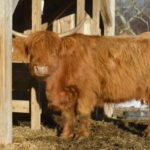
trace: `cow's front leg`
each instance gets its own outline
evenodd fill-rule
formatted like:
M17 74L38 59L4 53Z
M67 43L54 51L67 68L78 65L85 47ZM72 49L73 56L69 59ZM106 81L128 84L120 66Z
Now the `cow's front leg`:
M64 119L64 124L63 131L61 135L62 138L69 138L74 136L74 122L75 114L73 109L69 110L66 110L62 111L62 115Z
M76 104L78 95L77 91L73 88L72 87L68 87L67 89L66 87L64 91L60 93L60 99L62 107L62 115L64 119L64 126L63 131L61 135L61 137L66 138L73 137L74 133L74 124L76 109Z
M47 97L51 97L48 99L49 107L50 107L61 111L64 122L63 125L64 126L63 131L61 135L61 137L66 138L72 137L74 134L74 124L76 109L78 95L78 91L76 87L72 86L71 86L58 90L48 90L46 91Z
M90 126L91 122L90 115L88 114L84 115L80 115L79 117L79 121L78 128L76 134L77 137L81 138L85 138L89 136L90 132Z

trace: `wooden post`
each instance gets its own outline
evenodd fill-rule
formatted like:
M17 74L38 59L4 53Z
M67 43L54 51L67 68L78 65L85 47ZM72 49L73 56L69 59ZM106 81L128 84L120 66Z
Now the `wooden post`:
M111 36L115 35L115 0L109 0L110 10L112 17L111 15L112 20L111 21L112 25L110 26L109 26L105 24L104 25L104 35ZM104 106L104 111L106 116L108 117L112 117L114 111L115 105L114 103L105 103Z
M74 24L73 26L74 20L74 16L72 15L68 15L70 16L65 16L64 18L60 19L60 27L61 25L60 29L61 27L61 32L65 32L69 31L69 30L74 28Z
M20 0L11 0L13 1L12 6L12 14L13 14L16 8L19 1Z
M11 47L12 35L12 0L0 0L0 44L0 63L1 67L0 72L0 144L4 144L4 145L12 142L12 98L12 70L11 55L12 45Z
M39 101L39 96L38 98L35 96L40 94L36 94L35 88L32 88L31 91L31 129L40 129L41 127L41 110L40 105L38 101ZM37 31L41 29L41 0L32 0L32 32L33 32ZM38 89L38 93L39 92L41 91ZM37 87L39 88L41 86Z
M41 0L32 0L32 32L33 32L37 31L41 29L41 3L42 5Z
M92 16L92 31L91 29L92 33L92 34L99 35L100 34L100 30L99 26L100 22L100 0L93 0Z
M75 16L76 15L72 14L68 16L66 16L64 17L55 21L54 20L53 27L53 31L58 33L67 32L75 27Z
M112 21L111 20L112 24L113 25L109 26L105 24L104 25L104 35L115 35L115 0L109 0L110 10L112 17L111 15Z
M32 87L31 90L31 129L35 129L34 130L42 128L41 127L41 111L40 104L38 103L40 95L39 97L39 93L37 95L36 92L35 88ZM38 91L39 92L39 88Z
M76 13L76 24L78 25L85 17L85 0L77 0ZM83 33L84 31L84 26L82 26L78 31L78 32Z
M58 19L53 22L53 27L52 31L55 32L60 33L61 32L60 29L60 19Z

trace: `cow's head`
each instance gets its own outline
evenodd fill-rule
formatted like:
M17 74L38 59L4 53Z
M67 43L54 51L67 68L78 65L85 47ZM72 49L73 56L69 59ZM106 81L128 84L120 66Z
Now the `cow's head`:
M52 32L48 31L41 31L30 34L28 37L22 37L14 39L13 43L13 47L15 48L13 52L13 56L22 56L24 63L25 61L24 60L28 60L29 63L30 61L29 67L32 75L39 78L44 78L48 76L54 72L58 65L58 58L57 56L59 51L61 40L57 33Z
M74 46L76 45L74 38L73 38L69 36L67 37L69 38L63 38L61 37L67 36L67 34L61 34L58 35L57 33L49 31L41 31L33 33L32 33L27 37L22 37L20 38L24 39L22 43L24 51L21 50L22 55L23 54L30 64L29 66L32 75L39 78L44 78L50 75L55 71L58 66L58 64L62 59L63 58L64 60L64 55L69 55L73 54L74 50ZM68 34L69 35L73 33L68 33Z
M40 31L42 32L37 32L32 34L27 38L26 43L26 53L29 57L30 55L30 68L32 75L33 75L40 78L46 77L53 73L56 69L58 66L58 57L57 57L61 41L61 40L57 34L53 32L45 31Z

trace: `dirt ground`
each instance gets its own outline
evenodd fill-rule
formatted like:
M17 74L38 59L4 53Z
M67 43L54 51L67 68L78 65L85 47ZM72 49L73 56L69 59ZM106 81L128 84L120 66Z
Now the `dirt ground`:
M65 140L57 136L56 131L56 127L52 128L47 125L43 120L42 125L42 129L40 130L34 131L30 129L30 122L28 121L20 120L22 121L16 120L14 121L13 134L13 144L9 145L6 147L0 147L0 150L150 150L150 137L144 137L143 134L147 124L147 120L139 120L141 119L126 121L128 120L118 119L108 119L104 121L97 121L93 120L92 123L91 130L91 134L88 138L84 139L80 139L74 138Z

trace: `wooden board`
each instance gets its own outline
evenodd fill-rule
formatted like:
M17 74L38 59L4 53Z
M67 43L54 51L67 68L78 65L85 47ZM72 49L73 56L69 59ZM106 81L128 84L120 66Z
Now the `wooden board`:
M26 100L13 100L12 102L12 106L13 112L22 113L30 113L30 102Z
M100 29L99 27L100 21L100 0L93 0L92 16L92 34L97 35L101 34L100 33Z
M77 4L76 13L76 24L78 25L85 17L85 0L77 0ZM84 25L77 31L80 33L84 33Z
M39 100L36 93L35 88L32 88L31 93L31 128L35 130L38 129L42 128L41 127L41 109L39 105L38 100ZM39 31L41 28L41 0L32 0L32 32ZM40 93L40 89L38 92Z
M111 19L112 25L110 26L106 25L104 21L104 25L105 27L104 34L105 35L115 35L115 0L109 0L109 3L111 16L112 21Z
M1 67L0 72L0 144L8 144L12 142L12 104L11 106L12 98L12 75L11 52L12 48L11 44L12 38L12 10L12 0L0 0L0 44L0 63Z

